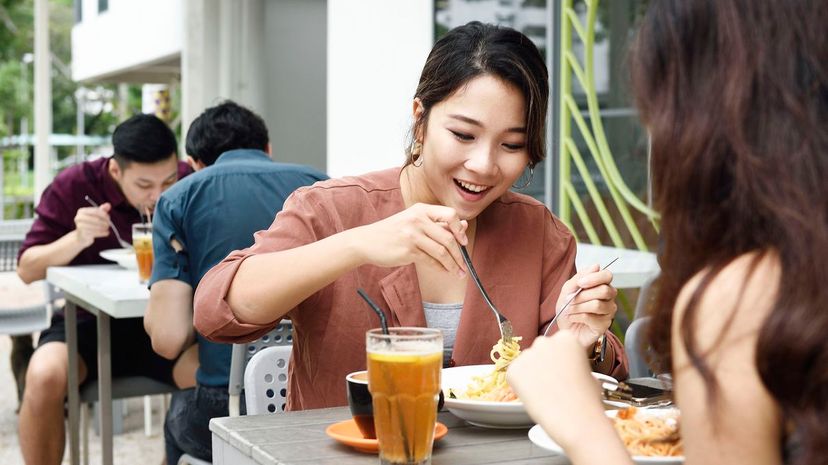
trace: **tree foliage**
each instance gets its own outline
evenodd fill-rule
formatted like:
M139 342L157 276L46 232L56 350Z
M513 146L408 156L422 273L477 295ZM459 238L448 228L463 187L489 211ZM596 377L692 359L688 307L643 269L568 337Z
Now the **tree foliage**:
M0 136L21 133L21 123L24 118L29 120L28 131L32 132L33 82L34 70L31 62L24 58L34 50L34 0L0 0ZM69 72L71 68L71 31L74 24L73 0L49 0L49 18L50 48L52 56L52 89L53 133L75 133L77 105L75 95L79 85L73 81ZM91 114L85 112L85 134L109 135L117 121L110 110L112 105L98 105L99 112ZM99 86L109 92L98 92L99 95L116 95L112 86Z

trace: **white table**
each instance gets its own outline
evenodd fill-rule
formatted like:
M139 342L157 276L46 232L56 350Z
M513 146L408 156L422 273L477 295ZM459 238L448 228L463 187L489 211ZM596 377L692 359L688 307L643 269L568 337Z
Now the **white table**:
M77 306L81 306L97 316L98 370L99 399L101 412L102 464L109 465L113 464L112 431L112 391L110 331L110 319L143 317L149 298L149 292L145 285L139 284L137 271L124 269L116 265L93 265L95 266L50 267L47 271L47 282L63 290L66 300L65 315L68 356L68 384L70 439L70 458L73 465L79 464L78 429L72 426L79 424L79 388L77 352Z
M654 253L635 250L588 244L577 243L576 269L581 270L591 265L598 264L602 267L618 256L618 260L609 268L613 275L612 285L619 289L641 287L647 280L660 272L660 268L658 264Z

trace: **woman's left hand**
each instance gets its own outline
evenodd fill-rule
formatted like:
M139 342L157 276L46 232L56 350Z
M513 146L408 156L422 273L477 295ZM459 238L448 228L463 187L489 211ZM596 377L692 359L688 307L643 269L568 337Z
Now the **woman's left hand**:
M575 275L563 284L556 308L558 313L579 287L583 289L556 322L559 329L566 329L573 333L584 348L591 348L602 334L608 330L617 311L615 300L618 291L610 285L613 275L609 270L601 270L597 264Z
M542 425L545 431L568 452L570 448L585 445L583 438L591 435L605 419L598 384L590 374L589 364L582 354L581 341L570 331L561 331L549 338L536 338L531 347L522 351L519 357L512 361L507 370L507 380L534 421Z

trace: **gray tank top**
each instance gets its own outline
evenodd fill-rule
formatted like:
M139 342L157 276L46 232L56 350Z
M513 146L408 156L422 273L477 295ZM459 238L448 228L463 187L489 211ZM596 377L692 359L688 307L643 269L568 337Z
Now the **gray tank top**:
M456 339L457 327L458 327L463 304L459 303L439 304L437 303L423 302L424 313L427 325L430 328L440 329L443 333L444 351L443 362L443 366L447 368Z

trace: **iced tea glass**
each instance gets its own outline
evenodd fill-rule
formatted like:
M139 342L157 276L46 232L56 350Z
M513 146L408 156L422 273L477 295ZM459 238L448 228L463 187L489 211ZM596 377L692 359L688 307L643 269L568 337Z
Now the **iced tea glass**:
M151 275L153 262L152 227L152 223L137 223L132 225L132 239L138 267L139 283L146 284L149 280Z
M442 332L436 329L407 327L389 328L389 334L383 334L380 329L368 330L366 338L368 377L368 386L373 398L374 419L380 454L380 462L384 465L430 465L439 394L441 387L441 374L443 350Z

